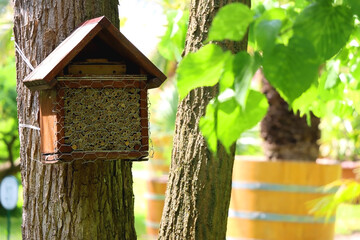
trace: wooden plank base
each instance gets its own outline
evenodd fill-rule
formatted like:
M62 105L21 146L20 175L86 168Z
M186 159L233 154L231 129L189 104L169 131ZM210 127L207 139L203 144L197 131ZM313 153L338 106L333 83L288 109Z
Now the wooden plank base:
M42 154L42 162L47 164L52 163L59 163L77 161L95 161L114 160L118 160L141 161L147 161L148 151L144 152L82 152L62 153L46 154Z

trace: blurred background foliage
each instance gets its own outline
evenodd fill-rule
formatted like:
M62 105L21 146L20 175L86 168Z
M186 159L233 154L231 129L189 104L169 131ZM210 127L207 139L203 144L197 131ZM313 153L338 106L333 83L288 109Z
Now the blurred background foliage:
M13 22L12 20L13 12L11 3L7 0L2 0L0 3L0 47L1 51L0 64L0 135L0 164L9 161L10 161L12 165L19 156L19 148L18 125L17 116L16 93L16 75L14 49L14 43L11 39L12 35Z
M340 161L355 161L359 160L360 148L360 90L360 85L358 79L360 79L360 57L359 53L360 33L359 22L356 20L355 27L356 29L351 37L352 41L348 42L346 46L325 65L320 70L321 76L316 84L308 89L302 96L293 103L293 111L299 111L302 115L307 114L311 111L316 115L321 117L321 132L320 147L321 157L333 159ZM269 19L283 19L285 23L283 28L288 29L292 26L296 17L300 11L310 4L316 2L316 0L267 0L263 1L255 0L252 3L252 7L256 13L255 18L259 17ZM258 49L257 43L254 32L256 27L254 23L250 26L249 43L249 50L252 51ZM292 35L292 31L286 31L275 39L277 43L286 43ZM340 4L345 1L339 0L335 0L333 4Z

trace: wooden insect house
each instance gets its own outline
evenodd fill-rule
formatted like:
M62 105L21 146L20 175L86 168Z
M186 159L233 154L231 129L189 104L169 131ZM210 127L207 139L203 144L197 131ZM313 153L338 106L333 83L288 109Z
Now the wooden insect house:
M39 90L40 120L41 149L42 161L46 163L53 163L61 161L86 160L112 160L117 159L144 160L148 155L149 148L148 139L148 112L147 89L159 87L165 81L166 76L130 42L120 32L105 16L87 21L80 26L66 39L24 79L24 83L30 90Z

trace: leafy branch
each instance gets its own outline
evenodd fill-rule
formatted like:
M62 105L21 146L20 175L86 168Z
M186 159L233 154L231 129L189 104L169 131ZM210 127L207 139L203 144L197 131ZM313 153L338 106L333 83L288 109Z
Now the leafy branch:
M219 84L220 94L208 105L206 114L200 122L200 128L208 143L211 150L216 153L218 140L229 150L230 146L240 137L241 133L257 124L264 116L268 107L264 96L250 87L250 82L257 69L262 68L268 81L292 107L304 114L310 111L301 107L303 102L308 103L302 96L313 90L313 100L320 92L324 92L323 88L330 89L336 86L336 81L332 82L335 75L330 71L320 74L321 66L339 53L343 49L356 30L354 26L354 15L359 13L359 3L349 0L341 4L333 4L329 1L317 1L307 6L293 18L283 9L271 9L260 14L240 3L230 4L220 9L213 21L205 46L198 51L187 55L180 63L177 71L179 95L182 100L194 88L205 86L212 86ZM241 41L250 26L252 30L255 49L254 53L250 55L244 51L234 55L228 51L224 51L218 46L211 42L227 40ZM333 99L322 99L327 102Z

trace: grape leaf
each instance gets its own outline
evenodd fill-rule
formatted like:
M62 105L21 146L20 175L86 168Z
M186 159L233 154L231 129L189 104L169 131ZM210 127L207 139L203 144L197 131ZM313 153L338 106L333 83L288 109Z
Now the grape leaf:
M253 20L254 13L249 9L249 7L241 3L231 3L221 8L218 12L213 21L209 31L209 35L207 41L214 41L231 40L238 41L242 40L247 31L249 25Z

